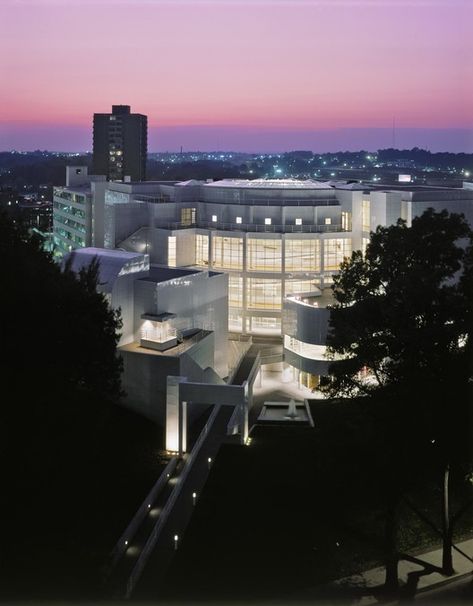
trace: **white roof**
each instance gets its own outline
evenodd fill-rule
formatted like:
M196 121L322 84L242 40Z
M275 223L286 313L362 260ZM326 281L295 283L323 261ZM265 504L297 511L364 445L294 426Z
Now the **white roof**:
M64 257L63 264L64 268L68 261L71 263L70 267L73 272L77 273L86 268L95 260L99 262L98 275L98 285L100 289L106 292L111 292L114 284L118 277L126 274L149 270L149 256L142 254L117 250L88 247L76 249Z
M215 181L211 183L206 183L204 187L246 188L257 189L331 189L331 185L326 182L322 182L309 179L308 180L290 179L256 179L252 180L240 179L223 179L225 180Z

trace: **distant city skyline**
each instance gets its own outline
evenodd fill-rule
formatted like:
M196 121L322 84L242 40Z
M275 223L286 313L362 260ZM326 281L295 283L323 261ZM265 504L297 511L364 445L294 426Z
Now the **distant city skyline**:
M179 152L182 146L184 152L195 151L205 152L214 151L227 151L257 153L277 153L298 150L308 150L318 153L344 151L375 150L393 147L392 128L380 129L329 129L317 131L296 131L267 129L261 130L244 127L183 126L185 127L150 128L148 153ZM0 126L0 140L4 145L0 151L26 151L43 150L63 152L92 152L92 128L56 125L38 126L11 125L6 127ZM394 145L397 149L411 149L416 146L434 152L473 153L473 132L468 129L396 129Z
M319 152L392 146L392 120L396 121L395 147L424 147L433 151L473 152L473 44L470 31L473 13L471 0L271 0L173 0L1 0L0 76L5 85L0 92L0 149L90 150L93 112L106 112L112 104L127 104L149 117L149 151L222 149L266 152L305 148Z

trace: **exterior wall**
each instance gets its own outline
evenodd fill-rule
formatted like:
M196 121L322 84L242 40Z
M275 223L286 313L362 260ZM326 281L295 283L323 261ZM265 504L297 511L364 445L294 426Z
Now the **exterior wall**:
M157 315L163 313L174 313L177 317L172 325L178 330L183 331L191 329L202 329L214 332L215 346L215 364L206 364L213 367L221 377L227 376L228 368L228 353L227 349L228 335L228 306L227 302L228 276L223 274L209 276L207 272L198 273L178 278L166 282L158 283L147 280L137 280L135 284L134 305L134 340L139 341L142 322L141 317L143 313Z
M181 356L161 355L146 352L146 350L134 351L120 350L124 365L122 379L124 388L126 393L124 405L138 413L164 426L166 419L166 392L168 376L183 376L190 382L204 382L204 369L212 364L214 347L213 335L209 334ZM196 406L189 410L189 422L192 422L194 416L202 411L201 407Z
M329 325L330 311L325 308L321 308L286 299L284 303L284 358L287 363L299 370L317 375L327 375L329 363L324 357L326 339ZM305 347L314 345L319 347Z
M152 354L121 351L124 366L122 380L126 394L124 403L126 407L131 409L139 414L164 426L166 415L166 384L168 376L180 376L180 368L179 359L168 356L156 356Z

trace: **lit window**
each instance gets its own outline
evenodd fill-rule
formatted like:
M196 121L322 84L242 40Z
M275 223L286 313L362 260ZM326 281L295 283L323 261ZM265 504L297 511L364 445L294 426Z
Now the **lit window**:
M217 222L217 215L212 215L212 222Z
M212 238L212 261L213 267L241 270L243 267L243 238L216 236Z
M271 225L272 220L270 219L272 218L265 218L265 225Z
M250 238L247 243L248 263L248 271L259 271L280 272L282 268L282 243L280 239L256 239Z
M189 226L195 224L196 220L196 209L194 208L182 208L181 211L181 222L183 226Z
M168 239L168 265L171 267L176 267L176 237L174 236L169 236Z
M295 221L295 225L302 225L302 218L296 218Z
M242 217L236 217L236 222L237 224L241 224L242 222Z
M326 219L325 217L325 225L331 225L332 221L331 218L327 217Z

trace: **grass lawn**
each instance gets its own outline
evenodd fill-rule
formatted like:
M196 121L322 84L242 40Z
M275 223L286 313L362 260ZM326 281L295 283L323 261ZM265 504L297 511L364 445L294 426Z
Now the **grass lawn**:
M330 404L318 401L312 403L312 412L316 425L315 429L296 427L256 427L250 447L224 445L221 449L182 543L172 563L160 594L163 600L211 600L296 599L319 584L382 564L382 541L384 526L384 515L381 507L371 506L366 487L353 485L352 478L346 478L351 492L334 490L335 485L344 486L343 472L335 484L329 481L331 465L330 450L339 448L345 433L357 429L356 409L348 409L346 404ZM415 553L439 544L438 535L406 507L402 505L400 549ZM440 494L431 489L412 494L411 499L435 522L438 517L437 506ZM471 516L466 516L460 531L464 535L472 532ZM344 415L343 432L339 426L340 414ZM347 450L347 474L350 469Z

